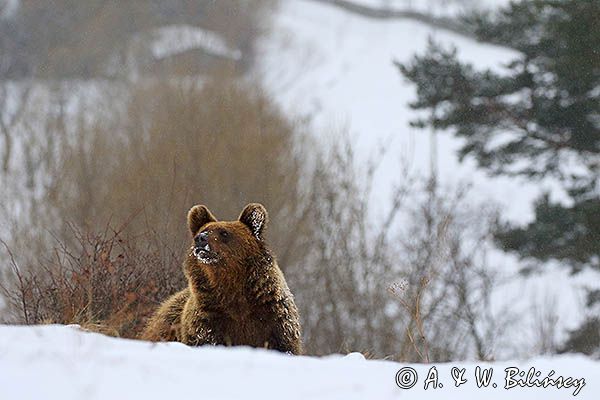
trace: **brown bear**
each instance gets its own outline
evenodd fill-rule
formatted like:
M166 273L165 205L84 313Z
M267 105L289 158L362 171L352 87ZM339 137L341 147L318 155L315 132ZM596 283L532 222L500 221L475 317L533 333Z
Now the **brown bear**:
M193 206L188 214L188 225L193 241L184 263L184 272L188 281L188 287L170 297L159 308L151 318L141 336L142 340L159 341L177 341L194 346L207 344L232 346L243 345L266 348L296 354L301 352L300 326L298 312L291 293L274 257L264 241L264 234L268 219L266 209L260 204L255 203L245 206L237 221L218 221L204 205Z

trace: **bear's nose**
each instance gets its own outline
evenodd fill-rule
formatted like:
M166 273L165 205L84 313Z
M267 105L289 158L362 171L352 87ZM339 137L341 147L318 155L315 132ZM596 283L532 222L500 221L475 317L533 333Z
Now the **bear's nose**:
M204 248L208 243L208 233L206 232L202 232L195 237L195 241L196 247L200 248Z

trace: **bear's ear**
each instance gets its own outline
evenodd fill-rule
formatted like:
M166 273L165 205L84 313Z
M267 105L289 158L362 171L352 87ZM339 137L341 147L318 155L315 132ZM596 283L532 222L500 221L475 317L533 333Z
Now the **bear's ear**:
M188 226L193 237L197 234L201 227L210 222L216 222L217 220L205 205L196 205L190 209L187 216Z
M259 240L263 240L263 233L268 222L268 214L264 206L258 203L251 203L246 206L240 214L239 221L243 223L248 226L255 237Z

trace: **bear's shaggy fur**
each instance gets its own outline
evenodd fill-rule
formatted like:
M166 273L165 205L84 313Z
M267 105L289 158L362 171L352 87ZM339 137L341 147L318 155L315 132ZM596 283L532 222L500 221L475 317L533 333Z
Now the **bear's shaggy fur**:
M195 346L207 344L232 346L243 345L273 349L299 355L301 351L299 316L292 296L281 271L264 241L264 232L268 217L265 207L257 203L246 205L237 221L219 222L206 207L201 205L194 206L188 213L188 226L194 240L184 264L184 271L188 281L188 287L170 297L159 308L151 318L141 336L142 340L159 341L176 341Z

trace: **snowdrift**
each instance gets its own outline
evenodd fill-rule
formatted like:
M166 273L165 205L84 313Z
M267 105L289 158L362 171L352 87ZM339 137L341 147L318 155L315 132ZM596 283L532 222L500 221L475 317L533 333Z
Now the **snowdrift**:
M178 343L153 343L111 338L99 334L84 332L73 326L48 325L44 326L0 326L0 399L7 399L183 399L379 399L415 398L422 399L542 399L572 399L576 386L558 389L552 386L545 388L516 387L505 390L505 368L514 367L526 373L532 366L545 378L554 370L552 377L571 377L575 380L585 379L585 384L575 398L580 399L599 399L600 362L574 355L515 362L407 365L386 361L366 360L358 353L320 357L296 357L259 349L211 347L191 348ZM478 388L474 374L478 365L483 369L494 368L488 388ZM467 382L456 388L452 374L459 378L462 367ZM419 378L411 389L401 389L397 384L409 386L414 372L406 368L412 368ZM438 377L436 390L433 386L435 371ZM429 389L424 390L424 383L430 377Z

